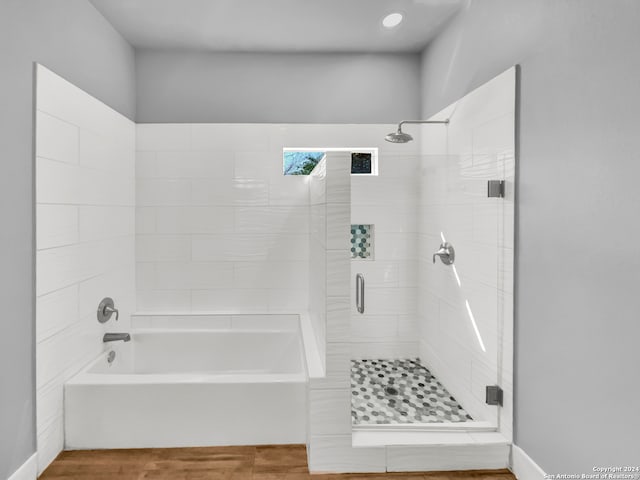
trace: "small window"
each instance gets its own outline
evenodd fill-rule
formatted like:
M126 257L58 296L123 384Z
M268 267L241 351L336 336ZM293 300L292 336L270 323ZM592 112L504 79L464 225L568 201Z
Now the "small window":
M351 174L372 174L372 153L368 152L351 152Z
M283 175L309 175L326 154L329 151L351 152L351 173L355 175L377 175L377 162L378 148L332 148L308 150L291 148L283 148Z
M316 151L286 151L285 149L283 156L283 171L284 175L309 175L311 172L324 156L326 152Z

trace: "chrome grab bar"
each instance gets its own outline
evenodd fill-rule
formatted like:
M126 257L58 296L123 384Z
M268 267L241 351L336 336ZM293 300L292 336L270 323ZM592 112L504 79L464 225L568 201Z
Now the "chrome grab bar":
M363 274L359 273L356 276L356 303L357 311L361 314L363 314L365 309L365 302L364 289L365 283Z

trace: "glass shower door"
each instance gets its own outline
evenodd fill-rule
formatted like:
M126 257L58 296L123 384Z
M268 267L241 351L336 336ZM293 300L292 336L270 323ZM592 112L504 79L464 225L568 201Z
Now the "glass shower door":
M502 180L500 163L496 155L463 155L428 155L423 158L420 235L421 249L425 249L420 268L421 296L420 314L421 330L420 360L437 379L448 397L445 410L458 410L466 415L454 415L450 423L465 423L469 427L498 427L498 407L486 404L486 388L498 385L499 360L501 356L499 338L500 312L499 252L501 229L501 198L488 197L488 180Z

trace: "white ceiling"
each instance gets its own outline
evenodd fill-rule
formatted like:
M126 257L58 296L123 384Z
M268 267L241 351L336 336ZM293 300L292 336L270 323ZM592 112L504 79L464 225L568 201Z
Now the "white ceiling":
M460 8L462 0L89 0L134 47L145 48L189 49L234 52L418 52L437 34L438 28ZM395 29L385 29L381 24L382 18L395 10L404 14L404 21Z

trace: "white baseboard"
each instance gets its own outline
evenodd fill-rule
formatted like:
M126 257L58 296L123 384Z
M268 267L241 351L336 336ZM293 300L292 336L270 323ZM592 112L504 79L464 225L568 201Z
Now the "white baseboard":
M18 468L9 478L8 480L36 480L37 476L37 454L35 453L25 461L23 465Z
M545 477L545 473L522 449L515 445L513 445L512 450L511 469L518 480L543 480Z

